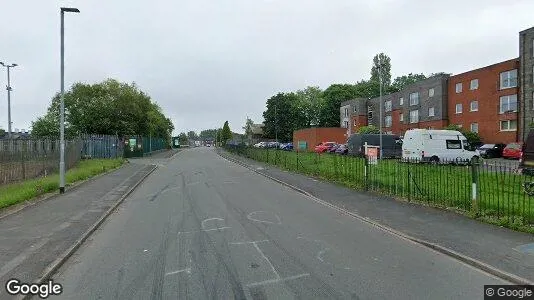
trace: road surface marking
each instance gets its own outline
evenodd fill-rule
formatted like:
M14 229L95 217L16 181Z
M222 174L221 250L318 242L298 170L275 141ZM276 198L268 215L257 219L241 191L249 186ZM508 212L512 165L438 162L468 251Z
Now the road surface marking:
M191 272L191 268L189 267L184 269L179 270L166 273L165 276L172 275L180 273L185 272L188 274L192 273Z
M261 240L257 241L253 241L237 242L232 242L228 244L236 244L234 245L243 244L251 244L264 242L268 242L270 240Z
M38 242L32 245L24 250L0 268L0 278L4 276L15 268L25 260L29 256L45 245L50 240L47 236L46 238L43 238Z
M204 231L205 229L206 222L215 220L219 220L224 221L224 219L216 217L214 218L210 218L206 219L201 222L201 227Z
M324 258L323 260L322 255L327 251L331 249L328 248L324 249L318 252L317 256L316 256L318 260L321 260L319 261L324 262Z
M261 250L255 241L253 244L256 249L267 262L270 266L272 270L276 276L276 279L280 279L280 276L270 261Z
M286 281L291 280L298 279L304 277L310 276L310 274L308 273L303 273L305 274L301 274L293 276L282 278L272 279L259 282L256 282L245 285L250 288L251 287L252 287L269 284L277 283Z
M254 211L247 215L247 217L249 220L259 222L273 224L282 224L280 217L277 214L269 212L263 211ZM271 214L275 216L277 220L277 223L271 221L265 220L260 220L252 217L252 215L255 215L259 213L264 213Z

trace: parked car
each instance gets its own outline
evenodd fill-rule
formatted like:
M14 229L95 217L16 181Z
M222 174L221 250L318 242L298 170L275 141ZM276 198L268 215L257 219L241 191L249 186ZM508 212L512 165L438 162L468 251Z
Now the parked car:
M274 149L278 148L279 144L278 142L268 142L266 146L266 148L276 148Z
M521 157L522 143L510 143L504 148L502 153L502 157L506 159L518 159Z
M289 151L293 150L293 143L287 143L282 146L284 147L281 147L282 150Z
M416 161L437 163L442 162L463 162L478 158L481 154L472 148L465 137L461 132L453 130L437 130L415 129L407 130L404 136L402 148L402 158Z
M534 130L530 130L529 134L523 144L519 162L519 168L523 174L534 175Z
M330 148L336 144L335 142L322 142L317 145L316 145L314 149L316 153L322 153L326 152Z
M256 144L254 144L255 149L256 148L265 148L267 143L265 142L260 142Z
M347 144L340 144L342 145L338 145L340 146L336 148L335 152L336 154L347 155L348 153L348 148Z
M358 156L364 156L365 152L364 145L366 144L372 146L380 146L380 134L352 134L347 141L348 154ZM402 142L399 136L395 135L383 134L382 138L383 156L389 158L400 158L402 155Z
M335 144L333 145L329 148L327 150L328 153L335 153L335 152L340 145L341 144Z
M502 157L502 155L503 151L506 146L506 145L502 143L499 143L495 144L485 144L477 149L482 157L485 158L497 158Z

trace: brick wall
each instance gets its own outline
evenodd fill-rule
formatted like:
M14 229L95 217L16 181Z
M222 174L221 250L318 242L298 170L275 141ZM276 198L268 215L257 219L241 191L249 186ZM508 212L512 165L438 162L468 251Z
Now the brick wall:
M530 128L530 124L534 122L534 75L533 71L534 67L534 27L532 27L519 33L519 60L520 66L518 76L519 74L520 86L520 97L519 97L521 105L520 114L519 139L524 142Z
M316 145L321 142L328 142L345 143L347 139L346 134L348 129L344 128L308 128L299 130L293 132L293 141L294 149L298 150L299 146L299 141L307 141L307 151L313 151Z
M519 59L510 60L460 74L450 77L448 85L449 103L448 113L449 115L449 124L457 124L469 130L471 129L471 124L478 123L478 131L483 142L488 143L507 143L517 141L518 137L517 131L501 131L500 124L500 120L518 120L518 112L500 113L500 97L508 95L516 95L519 103L518 87L500 89L500 74L506 71L519 68ZM478 88L472 90L470 84L473 79L478 79ZM478 110L472 111L470 106L472 101L478 101ZM462 83L462 91L457 94L456 89L456 83ZM456 104L462 104L462 113L456 113Z

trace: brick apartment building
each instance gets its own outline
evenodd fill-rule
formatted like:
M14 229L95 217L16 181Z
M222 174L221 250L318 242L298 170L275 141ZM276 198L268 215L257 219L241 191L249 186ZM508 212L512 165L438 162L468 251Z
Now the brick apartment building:
M368 124L367 115L367 99L363 98L356 98L358 99L349 100L341 103L340 112L340 127L347 129L346 136L347 138L352 134L357 132L358 128L362 126L366 126Z
M456 124L473 132L478 132L482 140L486 143L510 143L518 140L518 79L519 59L516 58L485 67L459 74L450 77L448 85L448 106L449 124Z
M534 122L534 27L521 31L519 34L519 88L519 96L520 110L519 117L520 121L519 128L519 140L524 141Z

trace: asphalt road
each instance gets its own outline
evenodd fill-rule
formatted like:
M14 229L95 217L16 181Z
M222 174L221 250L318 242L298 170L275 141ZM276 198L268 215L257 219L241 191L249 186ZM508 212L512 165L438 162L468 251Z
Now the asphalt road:
M376 228L370 225L317 203L303 195L253 172L219 157L212 148L194 148L180 153L150 176L54 276L54 281L63 285L64 291L60 299L482 299L484 284L507 284L501 280L444 255Z

